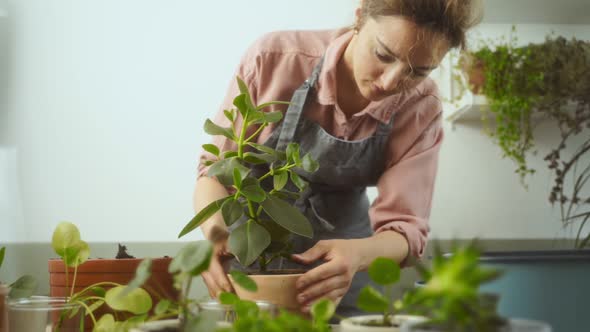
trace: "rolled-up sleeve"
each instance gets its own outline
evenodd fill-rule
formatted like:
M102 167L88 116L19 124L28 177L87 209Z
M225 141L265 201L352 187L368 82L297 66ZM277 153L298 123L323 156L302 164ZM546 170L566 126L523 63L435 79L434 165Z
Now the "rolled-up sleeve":
M439 99L433 96L428 96L402 114L391 135L388 150L388 165L377 184L378 194L369 211L372 226L375 233L391 230L398 232L406 238L409 245L409 256L419 258L423 255L429 230L428 221L430 214L438 162L439 151L443 140L442 115L442 107Z

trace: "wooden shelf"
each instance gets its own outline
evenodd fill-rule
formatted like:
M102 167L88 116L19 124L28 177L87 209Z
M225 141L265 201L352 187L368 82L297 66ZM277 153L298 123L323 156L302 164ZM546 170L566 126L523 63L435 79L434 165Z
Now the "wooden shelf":
M586 0L561 0L557 1L553 0L484 0L484 14L483 23L498 24L590 24L590 1Z
M476 95L470 94L469 98L469 102L463 106L457 109L445 118L446 120L451 122L452 124L466 122L477 122L481 120L482 112L489 107L486 96L480 95Z

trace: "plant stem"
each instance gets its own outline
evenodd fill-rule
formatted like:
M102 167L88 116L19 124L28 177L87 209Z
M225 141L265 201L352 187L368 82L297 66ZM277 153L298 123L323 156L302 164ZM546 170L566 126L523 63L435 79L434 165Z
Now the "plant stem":
M259 134L268 124L266 122L261 125L260 126L253 134L244 141L244 144L249 142Z
M72 281L70 293L70 298L72 297L74 293L74 289L76 281L77 275L78 265L75 265L74 270L73 283Z
M237 143L238 147L238 156L239 158L243 158L244 139L246 134L246 130L248 126L248 118L249 112L246 112L246 113L243 120L242 127L240 133L239 139Z

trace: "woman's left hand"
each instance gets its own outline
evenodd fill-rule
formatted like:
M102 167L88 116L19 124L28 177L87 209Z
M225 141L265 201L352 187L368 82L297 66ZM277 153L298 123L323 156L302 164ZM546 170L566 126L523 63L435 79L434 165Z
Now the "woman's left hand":
M301 254L292 255L293 259L304 264L309 264L322 259L326 262L307 272L298 279L296 285L298 291L298 295L297 299L302 306L304 312L309 312L310 305L317 300L321 298L327 298L338 304L350 287L353 278L355 274L359 269L361 264L361 257L362 239L352 239L348 240L322 240L305 252Z

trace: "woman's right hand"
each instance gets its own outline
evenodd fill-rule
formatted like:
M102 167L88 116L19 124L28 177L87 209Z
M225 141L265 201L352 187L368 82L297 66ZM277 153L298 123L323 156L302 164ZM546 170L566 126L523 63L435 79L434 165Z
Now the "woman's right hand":
M229 253L227 246L227 238L213 244L214 248L210 264L208 270L202 273L201 275L208 289L211 298L217 298L221 292L232 292L233 290L230 282L227 276L228 265L229 261L232 257L231 253Z

